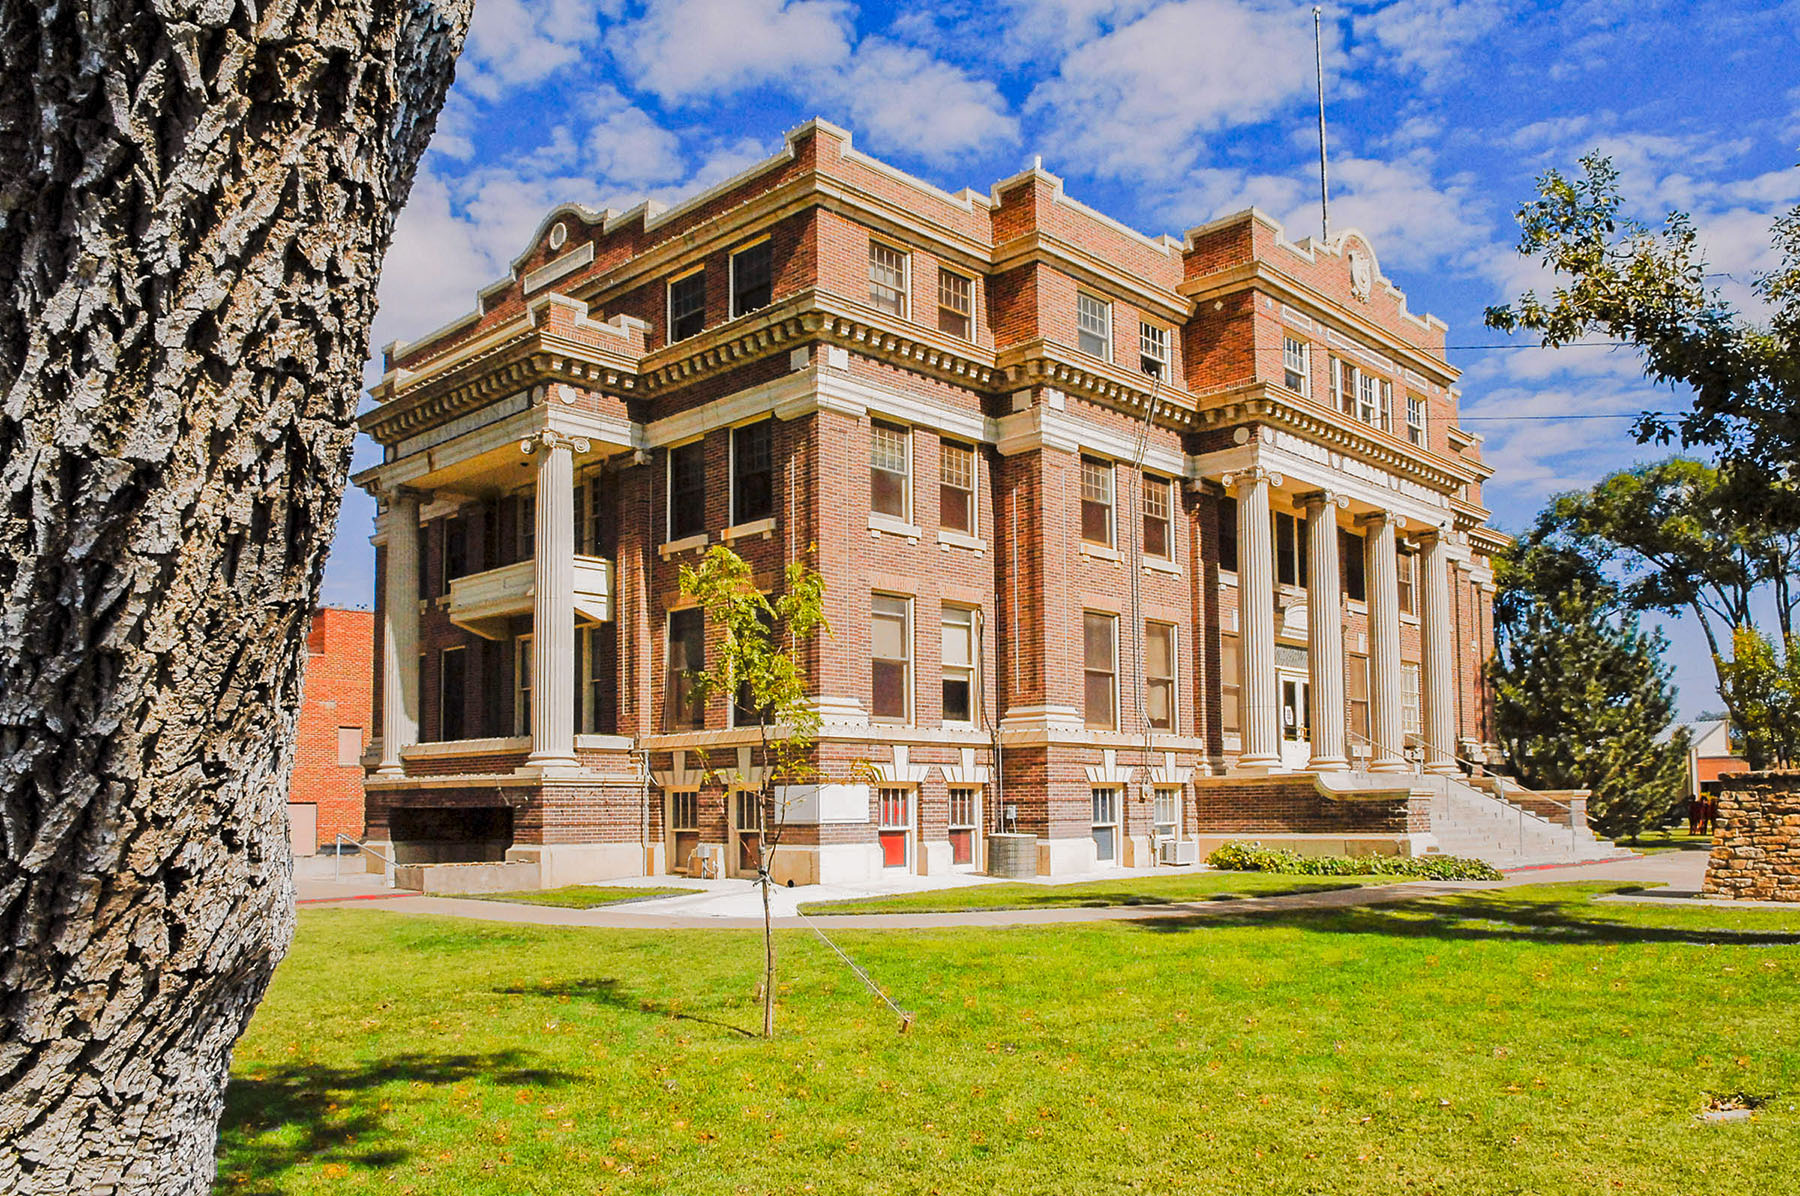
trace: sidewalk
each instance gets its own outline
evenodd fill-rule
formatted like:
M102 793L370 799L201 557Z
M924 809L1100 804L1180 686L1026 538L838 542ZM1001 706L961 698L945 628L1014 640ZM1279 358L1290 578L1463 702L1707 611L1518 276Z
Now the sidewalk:
M833 929L920 929L1218 917L1269 910L1338 908L1533 884L1593 881L1625 881L1697 892L1705 870L1705 852L1671 852L1592 864L1521 870L1498 882L1416 882L1258 898L1165 905L1023 910L972 910L941 913L838 915L821 920ZM300 881L302 903L333 902L408 914L459 917L502 923L630 929L748 929L761 927L761 898L752 881L672 881L695 893L586 910L401 893L380 888L378 876L360 882ZM772 904L778 929L805 928L809 923L797 915L798 904L995 882L993 878L957 874L947 877L906 877L884 885L822 886L774 890ZM1031 883L1056 884L1147 875L1144 871L1114 869L1075 877L1037 878ZM622 886L672 883L669 877L617 881Z

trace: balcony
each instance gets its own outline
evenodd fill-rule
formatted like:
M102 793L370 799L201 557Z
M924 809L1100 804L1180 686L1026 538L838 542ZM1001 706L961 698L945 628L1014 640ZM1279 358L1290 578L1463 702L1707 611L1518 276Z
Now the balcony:
M451 580L447 613L452 623L486 639L499 641L509 637L509 622L515 616L533 613L535 594L535 561L527 560ZM612 562L603 558L575 554L573 558L575 578L574 606L578 619L605 623L613 618L614 575Z

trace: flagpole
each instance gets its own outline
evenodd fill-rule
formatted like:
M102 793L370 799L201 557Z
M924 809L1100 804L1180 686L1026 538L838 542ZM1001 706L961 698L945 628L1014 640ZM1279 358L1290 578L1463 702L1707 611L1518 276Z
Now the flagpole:
M1330 241L1329 218L1329 199L1327 157L1327 142L1322 57L1321 7L1315 5L1312 9L1315 23L1315 58L1317 77L1318 99L1319 159L1320 169L1322 239L1326 242Z

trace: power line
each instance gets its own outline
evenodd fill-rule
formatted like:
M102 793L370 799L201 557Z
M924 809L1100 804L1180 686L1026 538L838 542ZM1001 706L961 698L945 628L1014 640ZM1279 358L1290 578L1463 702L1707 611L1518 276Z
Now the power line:
M1682 412L1639 412L1611 414L1585 413L1558 415L1533 414L1476 416L1470 415L1460 415L1457 422L1538 421L1556 421L1590 419L1616 419L1671 418L1681 416Z
M1458 350L1513 350L1546 349L1553 351L1558 349L1576 347L1605 347L1609 348L1632 347L1631 342L1570 342L1564 345L1552 346L1524 343L1472 344L1448 344L1443 348Z

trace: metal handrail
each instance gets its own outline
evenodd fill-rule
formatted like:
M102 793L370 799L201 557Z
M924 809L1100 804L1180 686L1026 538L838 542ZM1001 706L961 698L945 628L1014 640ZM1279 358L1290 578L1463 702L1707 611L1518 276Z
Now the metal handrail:
M384 865L384 883L390 886L394 884L394 872L396 865L393 858L360 841L340 832L334 836L334 847L338 849L334 854L334 882L341 882L341 862L343 858L342 846L347 844L382 861Z

